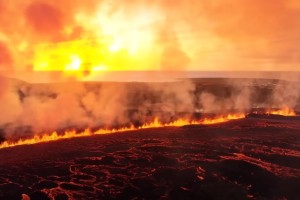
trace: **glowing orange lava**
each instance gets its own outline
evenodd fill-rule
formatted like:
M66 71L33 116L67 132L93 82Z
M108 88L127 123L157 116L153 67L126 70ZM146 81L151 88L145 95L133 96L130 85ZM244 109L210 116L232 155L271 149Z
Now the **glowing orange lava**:
M136 127L133 126L114 129L100 129L93 132L89 129L84 130L83 132L69 131L64 132L64 134L60 135L56 132L49 134L37 135L32 138L28 139L21 139L15 142L6 141L0 144L0 149L5 148L23 145L27 145L40 143L60 140L72 138L83 137L101 134L108 134L120 132L133 131L143 129L153 128L168 127L178 127L188 125L214 124L219 123L226 122L230 120L245 118L245 114L229 114L231 115L226 115L213 118L205 118L201 120L197 121L193 121L186 119L179 119L175 121L167 123L161 123L156 117L152 122Z
M288 107L284 107L284 108L277 110L271 110L267 111L267 114L279 115L286 116L296 116L296 112L292 109Z

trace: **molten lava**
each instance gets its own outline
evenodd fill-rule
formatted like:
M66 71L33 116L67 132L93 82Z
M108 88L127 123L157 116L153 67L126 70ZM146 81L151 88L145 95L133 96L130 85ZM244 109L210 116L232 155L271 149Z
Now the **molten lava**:
M277 110L271 110L267 111L267 114L277 115L288 116L296 116L296 112L292 109L288 107L284 107L284 108Z
M221 116L213 118L205 118L201 120L197 121L193 121L186 119L179 119L175 121L167 123L162 123L156 117L151 123L146 123L138 127L133 126L114 129L100 129L94 132L89 129L84 130L83 132L69 131L64 132L64 134L60 135L56 132L50 134L36 135L34 137L27 139L21 139L15 142L6 141L0 144L0 149L5 148L23 145L27 145L40 143L72 138L89 136L101 134L108 134L120 132L133 131L143 129L153 128L168 127L178 127L188 125L214 124L219 123L226 122L230 120L245 118L245 114L228 114L230 115Z

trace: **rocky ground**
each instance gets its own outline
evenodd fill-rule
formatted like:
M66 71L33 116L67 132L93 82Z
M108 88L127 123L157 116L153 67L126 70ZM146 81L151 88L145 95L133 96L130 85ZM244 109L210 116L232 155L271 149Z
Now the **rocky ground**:
M259 199L299 199L300 193L300 120L296 117L276 117L259 115L226 123L206 126L191 126L171 128L150 129L130 132L73 139L5 149L0 149L0 199L29 199L33 200L52 199L60 200L65 199L246 199L250 198Z

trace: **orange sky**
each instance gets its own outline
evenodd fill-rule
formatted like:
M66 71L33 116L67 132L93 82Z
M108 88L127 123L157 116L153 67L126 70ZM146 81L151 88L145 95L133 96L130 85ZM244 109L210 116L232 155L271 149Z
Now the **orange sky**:
M283 71L300 69L300 1L296 0L164 0L124 0L120 1L112 0L59 0L34 0L26 1L20 0L8 1L0 0L0 71L46 71L51 70L76 71L86 71L82 75L89 74L93 71L116 70L190 70L213 71L236 70L241 71L258 70Z

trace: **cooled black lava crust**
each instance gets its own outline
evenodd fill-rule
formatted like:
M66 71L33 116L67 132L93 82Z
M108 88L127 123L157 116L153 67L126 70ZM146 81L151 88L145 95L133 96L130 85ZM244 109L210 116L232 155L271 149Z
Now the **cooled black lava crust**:
M11 200L29 196L31 200L54 199L184 199L246 199L250 198L267 199L299 199L300 195L300 120L296 117L261 117L256 115L245 119L233 121L217 125L151 129L122 133L64 140L27 146L22 146L0 150L0 199Z

